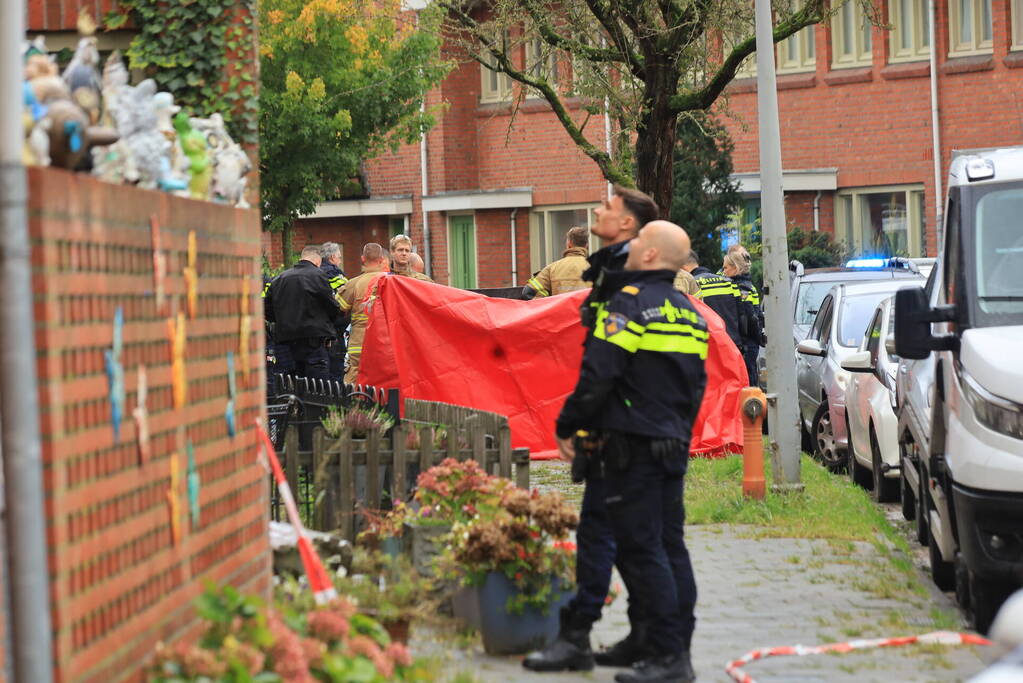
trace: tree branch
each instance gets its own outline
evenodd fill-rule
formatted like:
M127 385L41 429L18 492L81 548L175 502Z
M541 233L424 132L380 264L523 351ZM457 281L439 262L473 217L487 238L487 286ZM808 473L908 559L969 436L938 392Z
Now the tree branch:
M495 63L489 65L480 53L470 52L470 56L482 66L506 74L512 79L541 93L547 101L561 124L577 147L597 164L606 179L611 182L631 186L635 183L630 176L624 173L616 166L608 153L598 148L587 140L581 128L575 124L555 88L543 77L532 78L527 72L516 69L509 58L507 50L502 49L482 34L478 22L458 7L454 7L450 2L441 2L442 6L451 11L458 23L481 42Z
M523 5L529 14L543 40L553 47L579 56L589 61L623 63L627 61L627 57L619 51L603 48L597 48L586 44L580 41L567 38L559 33L545 17L540 8L536 5L535 0L523 0Z
M671 102L671 107L677 113L699 109L706 109L710 107L728 84L734 79L737 70L742 61L756 50L756 40L754 34L735 45L731 52L721 65L709 83L699 90L673 96ZM809 3L773 28L773 44L785 40L804 28L815 24L822 20L824 14L821 2Z
M621 54L626 57L626 62L632 75L639 80L645 80L645 64L643 58L634 52L622 28L609 13L605 11L604 2L600 0L585 0L587 6L603 27L614 45Z

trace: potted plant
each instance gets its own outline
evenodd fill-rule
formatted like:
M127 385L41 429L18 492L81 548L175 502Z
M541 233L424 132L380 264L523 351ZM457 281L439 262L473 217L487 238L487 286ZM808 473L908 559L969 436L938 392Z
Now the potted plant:
M365 438L369 432L375 429L386 431L395 425L394 418L382 407L376 404L366 405L356 403L348 407L337 405L333 405L329 407L326 414L321 419L321 423L327 434L333 438L338 438L345 428L351 429L352 438L359 439Z
M414 499L415 507L410 506L406 521L411 532L413 563L417 570L424 575L431 575L433 571L433 559L441 553L446 535L454 524L467 521L481 509L496 507L504 490L513 485L509 480L488 475L475 460L458 461L449 458L419 475Z
M379 550L385 554L393 557L398 555L403 549L403 533L405 526L404 522L409 516L408 508L404 502L398 501L391 510L371 510L360 506L360 512L365 522L365 528L357 535L357 541L368 548Z
M481 510L471 518L454 526L444 560L447 570L460 578L464 584L475 588L480 614L480 628L486 653L495 655L518 654L545 647L557 636L558 609L570 600L573 587L575 552L567 537L578 524L578 513L556 492L544 493L507 486L495 507Z
M392 641L408 644L412 619L423 610L429 591L429 583L413 569L409 559L403 555L391 556L364 548L358 548L354 556L351 572L334 580L338 593L354 601L362 612L376 619L386 629Z

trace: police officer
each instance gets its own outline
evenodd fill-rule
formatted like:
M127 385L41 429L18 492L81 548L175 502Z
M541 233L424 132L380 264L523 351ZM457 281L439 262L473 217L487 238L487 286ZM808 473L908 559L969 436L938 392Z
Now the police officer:
M335 242L325 242L320 249L322 262L320 267L327 276L331 287L336 296L347 281L345 274L340 267L341 261L341 252L340 245ZM332 380L342 380L344 373L344 360L346 349L345 338L342 330L335 338L331 339L328 345L329 373Z
M582 279L582 274L587 268L589 230L585 227L577 226L570 229L566 236L566 243L562 258L549 264L528 280L522 291L522 298L527 301L537 297L544 297L585 288L589 285Z
M323 380L329 380L329 362L326 342L336 336L343 321L342 311L326 276L320 268L321 259L319 247L308 244L302 251L299 262L273 279L265 291L264 306L266 319L274 325L274 342L287 346L293 361L296 374Z
M664 220L646 224L631 242L625 271L604 274L607 284L617 292L599 307L592 342L586 346L579 381L558 417L556 433L562 458L571 461L575 457L574 433L599 429L603 438L597 461L605 480L605 501L617 548L619 567L630 596L637 606L646 626L646 658L614 678L620 683L646 683L695 680L690 658L696 589L692 568L683 537L683 488L691 431L706 384L705 362L708 345L707 325L686 297L673 288L674 277L689 251L689 239L681 228Z
M721 317L724 322L729 336L739 349L743 349L740 331L740 317L743 311L741 307L741 295L735 284L727 277L714 273L707 268L700 266L697 255L691 251L683 267L694 277L700 287L699 296L705 303Z
M723 274L731 279L740 292L740 305L743 311L740 317L740 332L742 344L739 348L743 355L748 372L750 386L757 386L759 382L757 359L760 347L766 342L763 334L764 322L759 293L750 276L751 258L747 250L739 244L730 247L724 258Z
M609 590L613 565L617 563L621 572L620 558L616 561L616 545L605 502L605 481L598 467L586 468L587 461L581 458L572 470L586 476L579 526L577 532L576 594L560 615L560 628L557 640L544 650L529 654L522 663L526 668L537 671L590 670L596 664L608 666L628 666L644 656L645 629L630 597L629 611L633 629L627 637L594 657L589 642L589 633L593 623L599 619ZM596 209L596 224L590 229L605 245L588 258L589 266L581 277L594 285L581 308L582 324L588 330L583 352L595 342L595 328L599 312L617 291L610 274L623 268L628 255L629 242L642 226L658 217L659 210L652 198L634 189L615 186L613 196Z

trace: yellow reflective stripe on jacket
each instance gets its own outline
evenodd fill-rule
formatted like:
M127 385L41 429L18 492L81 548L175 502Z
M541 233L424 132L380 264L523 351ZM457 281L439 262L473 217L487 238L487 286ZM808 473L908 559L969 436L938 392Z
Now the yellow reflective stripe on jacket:
M550 294L538 280L534 277L535 278L530 278L527 282L527 286L533 289L537 293L536 296L543 297L549 296Z
M671 352L697 355L702 359L706 359L707 353L709 333L685 323L654 322L644 326L630 320L623 329L609 336L605 332L605 321L609 314L605 308L599 312L593 334L595 338L614 344L631 353L641 350L660 352Z
M363 347L359 346L348 346L347 350L349 354L354 354L361 353Z
M338 290L347 282L347 278L340 275L330 278L330 285L333 290Z
M351 309L352 305L342 298L341 297L337 297L339 305L343 312L347 312Z
M268 281L264 286L261 296L265 299L269 291L272 281Z

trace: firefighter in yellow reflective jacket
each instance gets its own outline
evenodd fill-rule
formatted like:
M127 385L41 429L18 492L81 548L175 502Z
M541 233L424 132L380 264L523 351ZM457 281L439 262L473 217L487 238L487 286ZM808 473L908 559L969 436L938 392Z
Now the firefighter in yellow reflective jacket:
M588 288L591 284L582 280L582 274L588 267L588 251L586 246L589 238L589 229L577 226L570 229L566 237L566 248L562 258L548 265L528 280L522 291L522 299L529 300L538 297L543 297Z
M379 244L369 243L364 246L362 256L363 272L345 283L339 293L339 301L342 311L351 315L351 328L348 347L348 367L343 379L347 383L354 383L357 379L363 342L368 321L369 311L376 297L376 285L380 277L386 276L389 270L389 252Z
M434 282L431 278L423 273L415 270L412 266L412 258L414 254L412 250L413 246L412 240L406 235L400 234L393 237L390 242L390 247L392 260L390 266L391 272L397 275L401 275L415 279L430 282Z

